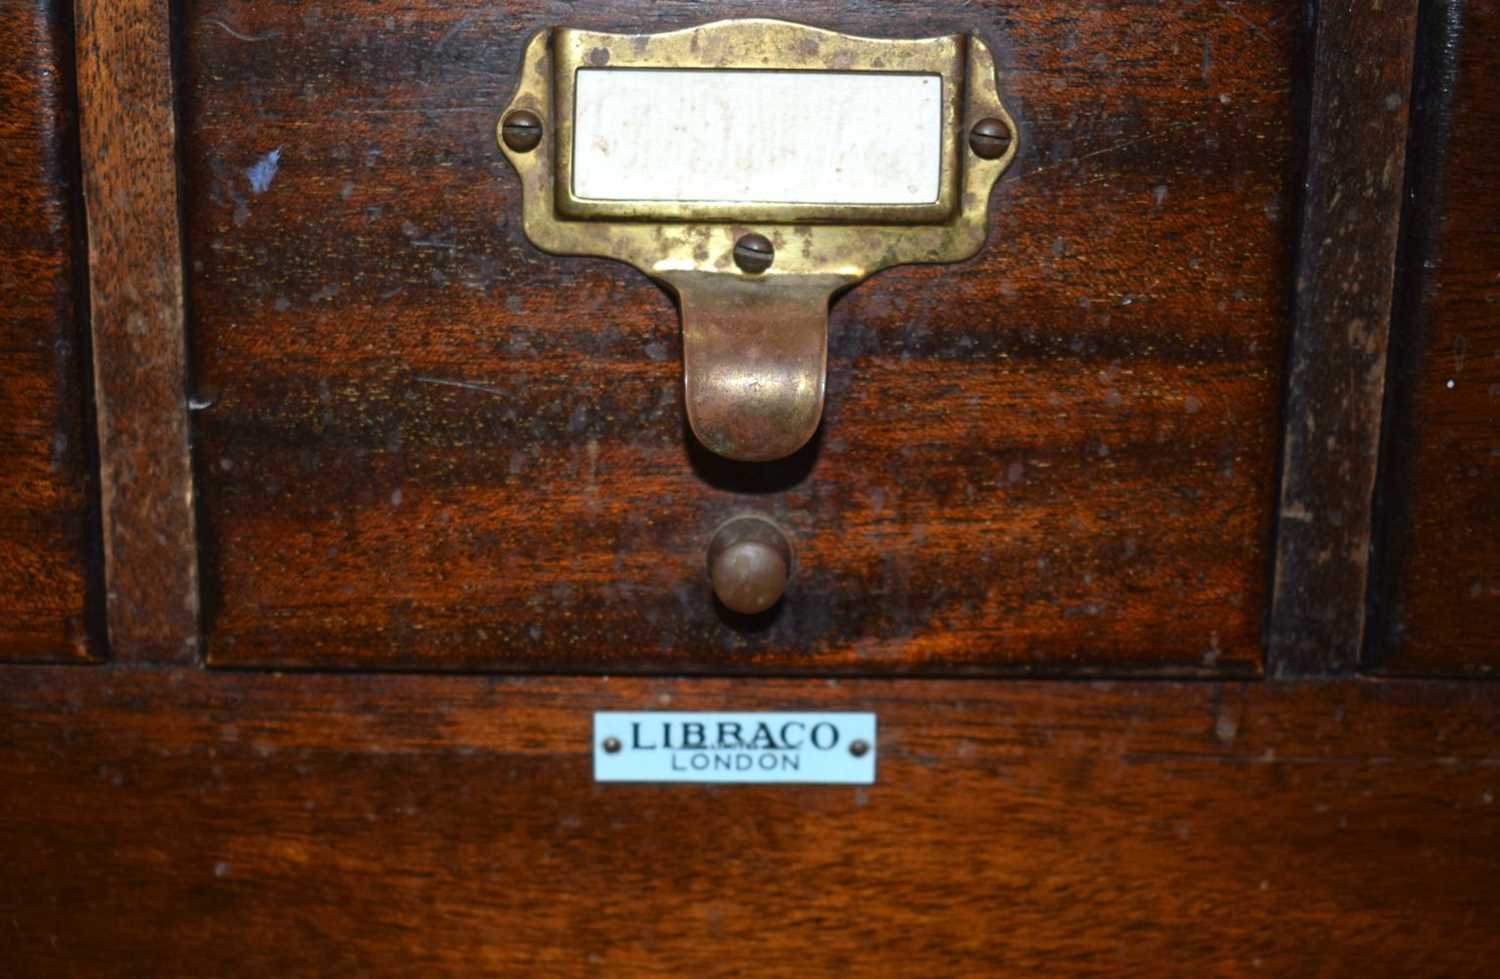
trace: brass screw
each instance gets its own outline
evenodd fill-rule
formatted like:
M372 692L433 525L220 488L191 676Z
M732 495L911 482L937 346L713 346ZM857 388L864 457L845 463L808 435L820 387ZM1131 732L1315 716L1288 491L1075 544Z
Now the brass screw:
M622 747L620 740L616 737L610 736L603 741L602 746L605 752L611 754L618 753Z
M1003 155L1010 146L1011 136L1009 129L1003 122L995 118L987 118L975 124L970 130L969 143L972 151L980 158L989 160L996 159Z
M502 121L502 137L506 146L514 152L529 152L539 145L542 137L542 122L537 114L529 110L522 109L511 112Z
M856 758L860 758L866 755L870 749L869 743L862 739L858 739L850 743L849 750L850 754Z
M735 264L743 271L750 274L757 274L763 272L771 266L774 258L774 248L771 243L765 236L755 233L750 233L741 237L735 244L733 254Z

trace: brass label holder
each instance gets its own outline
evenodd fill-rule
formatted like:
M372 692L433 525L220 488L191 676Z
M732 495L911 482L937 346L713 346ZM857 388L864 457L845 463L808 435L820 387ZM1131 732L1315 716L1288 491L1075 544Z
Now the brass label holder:
M531 242L550 254L603 256L631 264L669 289L680 303L683 331L685 404L692 431L709 450L733 459L762 462L790 455L809 441L821 420L826 376L828 306L833 295L884 268L900 264L954 262L973 256L983 246L990 189L1017 153L1017 128L999 98L992 56L981 40L966 34L913 40L860 38L772 19L720 21L691 29L652 35L623 35L562 28L541 31L527 43L519 87L497 123L497 141L522 181L524 231ZM580 70L685 69L906 74L941 78L938 190L931 201L891 203L750 203L716 200L596 200L575 193L576 85Z

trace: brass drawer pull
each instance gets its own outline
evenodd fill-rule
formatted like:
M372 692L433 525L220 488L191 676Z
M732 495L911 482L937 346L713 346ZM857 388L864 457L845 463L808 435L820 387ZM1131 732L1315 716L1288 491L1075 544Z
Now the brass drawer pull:
M782 598L792 570L792 552L786 537L776 525L761 517L747 516L732 519L718 529L711 540L708 552L708 569L715 595L731 611L746 615L754 615L770 609Z
M984 244L989 191L1017 153L1017 129L998 96L993 58L981 40L965 34L909 40L859 38L778 20L723 21L672 33L631 36L561 28L542 31L527 45L519 88L497 122L498 143L522 179L524 229L530 241L549 253L604 256L632 264L669 289L681 304L687 413L692 430L705 447L729 458L760 462L789 456L809 440L821 419L825 387L828 303L833 295L881 269L904 263L954 262L972 256Z

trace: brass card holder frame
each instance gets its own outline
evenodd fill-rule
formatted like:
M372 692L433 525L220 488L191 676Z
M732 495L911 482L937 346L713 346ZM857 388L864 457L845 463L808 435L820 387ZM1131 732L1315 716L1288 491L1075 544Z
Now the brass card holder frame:
M556 27L536 34L526 46L520 85L496 125L499 145L521 178L524 233L538 248L554 254L602 256L630 263L676 295L682 314L686 414L695 436L710 450L733 459L762 462L790 455L810 440L821 419L826 378L828 307L834 294L885 268L899 264L954 262L970 257L983 246L990 190L1017 153L1017 128L999 98L992 55L979 39L965 34L913 40L860 38L772 19L731 20L655 35L620 35ZM719 201L603 201L575 196L573 175L576 79L580 70L609 68L870 72L939 76L942 89L939 191L934 201L910 204L750 203Z

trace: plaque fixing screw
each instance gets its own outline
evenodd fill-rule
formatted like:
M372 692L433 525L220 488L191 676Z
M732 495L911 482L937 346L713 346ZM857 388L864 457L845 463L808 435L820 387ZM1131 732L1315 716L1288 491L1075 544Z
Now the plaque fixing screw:
M771 266L774 258L774 247L766 237L757 233L750 233L739 238L734 247L733 256L736 265L743 271L750 274L757 274L763 272Z
M862 739L857 739L849 744L849 751L852 756L856 758L860 758L866 755L870 749L868 742Z
M511 112L503 119L501 128L503 141L508 148L516 152L529 152L539 145L542 135L542 123L540 117L532 111L523 109Z
M970 129L969 144L975 155L983 159L991 160L1001 157L1010 146L1011 138L1009 129L1000 119L988 118L978 122Z
M617 737L611 736L603 740L602 746L605 752L611 754L618 753L621 749L622 745L620 740Z

